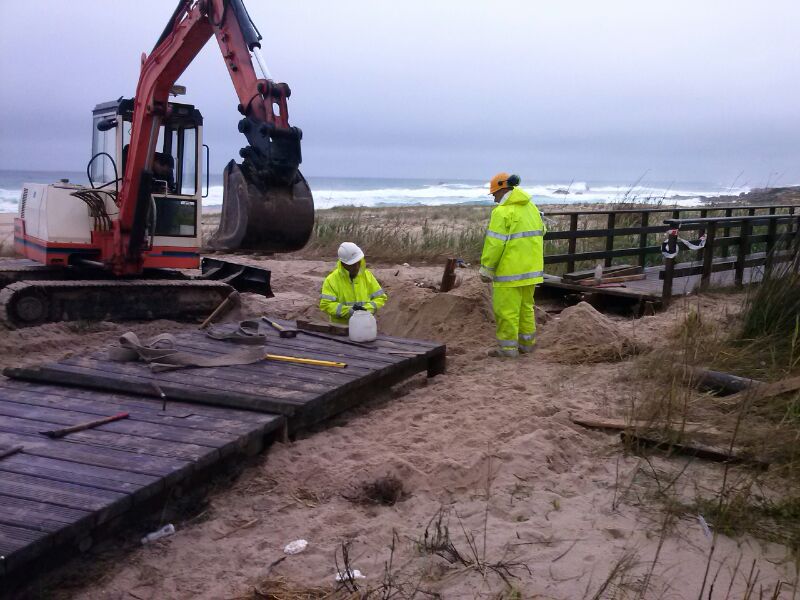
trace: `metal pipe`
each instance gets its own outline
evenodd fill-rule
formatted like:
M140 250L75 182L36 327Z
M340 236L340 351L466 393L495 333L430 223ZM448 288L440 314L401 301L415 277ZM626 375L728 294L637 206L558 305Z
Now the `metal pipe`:
M102 262L88 259L84 258L76 258L72 263L93 268L105 269L106 265Z
M272 80L273 79L259 48L255 47L252 51L255 57L263 76L266 78L264 79Z

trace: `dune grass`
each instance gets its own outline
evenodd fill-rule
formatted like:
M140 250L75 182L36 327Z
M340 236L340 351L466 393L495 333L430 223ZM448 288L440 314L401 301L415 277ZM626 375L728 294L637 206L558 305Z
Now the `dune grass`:
M641 357L631 376L642 380L642 392L629 400L630 422L649 423L646 429L674 442L704 444L768 462L769 470L725 464L720 479L703 482L693 498L662 495L665 507L692 519L701 514L710 525L715 535L738 536L746 533L786 545L800 563L800 437L800 393L792 392L769 398L746 392L731 399L695 390L682 365L704 367L765 381L773 381L800 375L800 265L797 261L778 266L766 274L761 284L751 286L739 308L733 308L730 314L690 307L672 331L665 332L670 343Z
M477 262L480 257L488 214L488 210L483 207L459 207L455 208L427 207L396 209L365 209L346 207L317 212L312 236L308 245L301 253L307 256L334 256L340 243L344 241L352 241L360 245L370 259L387 261L434 260L447 256L459 257L468 262Z

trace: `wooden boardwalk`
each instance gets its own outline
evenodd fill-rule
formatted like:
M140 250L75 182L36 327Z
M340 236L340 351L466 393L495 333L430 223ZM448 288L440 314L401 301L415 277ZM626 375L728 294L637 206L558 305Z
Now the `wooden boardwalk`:
M135 510L178 483L194 477L208 477L222 460L238 452L256 453L272 436L302 429L366 400L379 391L422 370L433 376L445 370L445 346L434 343L381 336L366 349L304 335L283 340L268 327L267 352L345 362L345 369L262 361L251 365L186 369L155 373L144 363L109 362L106 349L31 368L4 370L8 378L0 378L0 451L22 447L16 453L0 458L0 578L6 584L26 577L31 563L66 549L79 548L104 531L104 525L131 517ZM209 338L201 331L177 335L177 349L215 356L230 351L234 344ZM95 420L120 412L129 412L128 418L53 440L39 432ZM167 395L165 411L152 383Z
M663 283L662 274L664 270L663 266L645 268L646 279L624 282L621 287L605 287L587 286L565 281L560 277L554 276L545 276L543 287L572 292L589 293L626 299L633 301L661 303L663 299ZM672 296L676 297L687 296L699 291L701 280L700 274L681 277L675 277L673 281ZM734 283L734 270L716 271L711 274L711 287L732 287ZM747 284L760 281L763 276L764 266L760 267L748 267L744 269L743 284Z

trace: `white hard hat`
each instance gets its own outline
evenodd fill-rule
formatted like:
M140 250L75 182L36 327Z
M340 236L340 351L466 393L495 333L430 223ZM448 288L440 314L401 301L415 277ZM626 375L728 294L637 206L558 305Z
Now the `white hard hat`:
M352 265L358 262L364 258L364 253L355 243L349 242L344 242L339 246L338 253L338 257L344 265Z

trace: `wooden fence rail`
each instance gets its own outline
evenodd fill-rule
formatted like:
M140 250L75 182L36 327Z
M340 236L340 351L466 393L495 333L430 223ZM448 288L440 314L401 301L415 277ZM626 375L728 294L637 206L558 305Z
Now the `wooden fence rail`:
M659 234L665 235L670 226L668 221L696 222L700 219L709 219L718 223L720 237L715 240L716 245L727 258L730 246L739 244L742 231L733 234L732 229L742 228L742 217L781 217L775 220L756 221L748 225L751 229L748 233L750 246L766 242L769 248L779 234L778 227L783 224L793 231L798 231L798 224L793 218L797 207L793 205L766 205L762 206L731 206L700 208L694 207L679 208L611 209L580 211L544 212L549 223L545 241L556 242L567 240L566 251L547 252L544 259L545 265L564 265L567 272L574 271L577 263L584 261L603 261L606 266L610 266L615 258L636 257L637 264L644 267L651 255L658 255L661 251L661 239L654 240L652 236ZM765 234L754 235L751 228L765 223L769 229ZM595 244L581 244L592 249L579 249L578 243L582 240L595 240ZM619 248L620 239L627 244ZM604 243L598 238L606 238ZM569 228L562 229L563 224Z
M769 270L775 263L794 260L800 247L800 216L792 214L778 214L772 211L765 215L732 216L676 219L666 219L665 224L668 229L667 248L669 253L677 253L680 232L696 231L701 235L706 234L705 246L698 252L698 261L679 265L674 258L664 257L664 269L659 275L663 280L662 298L665 303L672 297L673 278L700 275L700 290L709 288L712 273L729 270L735 270L734 281L737 288L743 285L745 269L763 265ZM764 252L750 252L755 244L764 244ZM730 246L737 246L736 257L729 257ZM758 227L766 227L766 233L755 235L754 230ZM723 250L717 258L714 253L717 249ZM732 229L738 231L732 236ZM717 237L718 232L722 233L722 237ZM784 231L778 232L782 225Z

